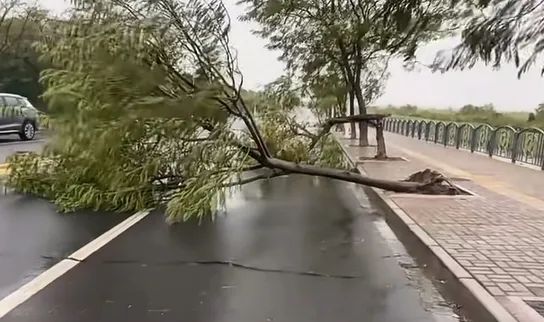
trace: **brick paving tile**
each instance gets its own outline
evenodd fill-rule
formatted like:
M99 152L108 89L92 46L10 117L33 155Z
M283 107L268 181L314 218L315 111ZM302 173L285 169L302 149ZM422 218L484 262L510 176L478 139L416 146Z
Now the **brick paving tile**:
M492 295L497 296L503 296L506 294L498 287L488 287L487 289Z
M526 276L515 276L515 279L519 281L520 283L527 284L531 283L531 279L530 281Z
M499 288L505 292L514 291L514 289L510 284L506 283L498 283Z
M385 193L417 223L462 266L494 296L544 296L544 207L540 208L485 187L471 180L452 181L475 194L475 196L456 198L442 198ZM389 155L405 157L409 162L366 162L358 165L372 177L392 179L403 179L415 172L429 167L450 174L440 169L441 165L436 165L428 160L432 159L475 176L484 176L496 181L503 180L499 186L508 186L513 190L544 200L544 172L509 164L478 155L420 142L416 139L408 138L387 133L386 140L394 144L388 149ZM351 146L346 149L353 156L369 156L374 153L371 149L367 149ZM405 154L400 150L395 150L395 145L425 155L427 159ZM349 140L341 139L345 145L356 143Z
M537 296L544 296L544 287L529 287L529 288L532 292L534 294Z

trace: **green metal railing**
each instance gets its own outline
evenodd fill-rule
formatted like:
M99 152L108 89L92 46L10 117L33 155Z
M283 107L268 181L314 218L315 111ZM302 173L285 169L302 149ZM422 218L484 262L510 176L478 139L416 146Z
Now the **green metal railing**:
M474 125L469 123L446 122L420 119L403 119L395 117L384 119L384 130L396 133L426 141L453 147L487 154L491 157L496 156L510 159L513 163L520 162L538 166L544 170L544 131L538 128L515 129L509 126L493 127L487 124Z

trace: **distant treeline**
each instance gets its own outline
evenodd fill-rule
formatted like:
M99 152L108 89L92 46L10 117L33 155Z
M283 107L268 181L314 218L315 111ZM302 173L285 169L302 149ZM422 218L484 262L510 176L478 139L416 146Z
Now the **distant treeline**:
M47 12L38 8L27 6L25 2L21 0L9 2L10 5L6 7L6 2L0 8L0 27L0 92L4 92L22 95L28 98L34 105L40 109L45 110L46 108L41 96L44 90L40 81L40 73L49 66L42 60L36 46L48 30L47 26L51 23Z
M451 109L428 109L418 108L416 105L409 105L397 106L374 107L373 112L386 113L394 115L414 117L435 120L474 123L486 123L496 127L506 125L523 128L526 127L533 127L544 128L544 104L540 104L533 112L497 112L492 104L487 104L482 106L470 105L466 105L457 110Z

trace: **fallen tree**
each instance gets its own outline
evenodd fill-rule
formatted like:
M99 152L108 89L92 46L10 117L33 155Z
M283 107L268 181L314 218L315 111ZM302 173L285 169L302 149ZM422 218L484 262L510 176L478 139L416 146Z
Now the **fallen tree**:
M446 193L444 189L435 189L441 182L394 181L368 177L350 170L337 143L329 133L331 125L360 120L359 115L325 121L320 132L315 133L300 124L291 116L292 110L272 104L262 113L252 114L243 97L243 78L237 67L235 55L229 44L229 17L221 1L192 0L181 2L170 0L118 0L104 1L80 0L74 2L76 8L61 37L55 35L39 48L55 68L45 71L42 79L47 88L45 95L54 119L55 136L42 155L32 154L15 155L11 160L8 185L21 192L34 194L51 200L65 211L87 208L121 211L137 210L165 205L169 221L179 221L213 214L231 187L277 176L299 174L331 178L398 192L413 193Z

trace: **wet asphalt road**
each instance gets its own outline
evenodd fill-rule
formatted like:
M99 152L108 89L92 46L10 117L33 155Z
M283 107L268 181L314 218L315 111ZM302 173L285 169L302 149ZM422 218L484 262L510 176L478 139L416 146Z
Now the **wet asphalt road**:
M1 321L26 322L105 322L136 321L238 322L270 321L309 322L349 322L353 321L404 322L458 321L456 317L429 280L425 278L386 225L365 200L360 204L346 184L306 177L286 177L249 185L231 199L225 214L217 216L215 222L189 223L167 226L161 213L153 213L4 317ZM79 237L82 232L68 223L61 229L56 228L60 219L45 215L37 235L29 233L24 242L47 240L49 235ZM77 216L70 219L80 227L93 227L98 217L88 218ZM19 249L15 238L8 249ZM20 211L27 215L41 210ZM34 226L29 220L24 226Z
M59 215L49 203L39 199L10 194L0 196L0 298L4 297L30 280L92 240L127 217L125 215L99 215L88 212L81 212L76 215Z
M53 206L43 200L12 194L5 194L1 188L0 197L0 300L30 280L103 233L127 217L127 215L111 215L82 212L72 215L59 215ZM16 136L0 136L0 163L4 162L5 158L17 151L39 151L45 142L43 138L39 136L36 141L22 142Z
M46 139L45 134L37 133L36 139L31 141L21 141L18 135L10 135L0 136L0 164L5 162L7 157L14 153L19 152L24 152L28 151L37 152L41 151L42 148L45 143Z

